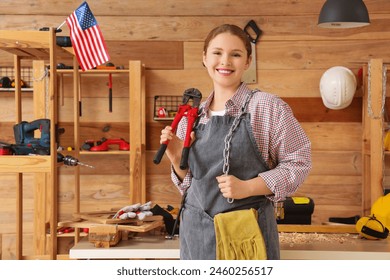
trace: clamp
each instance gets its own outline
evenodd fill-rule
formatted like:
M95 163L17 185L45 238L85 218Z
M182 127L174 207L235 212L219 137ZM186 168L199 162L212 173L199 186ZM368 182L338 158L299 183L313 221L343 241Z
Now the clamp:
M183 94L182 104L179 105L177 113L171 125L173 133L175 133L178 125L182 117L187 117L188 121L185 138L183 146L182 155L180 165L180 169L185 170L188 166L188 158L191 141L190 135L192 131L196 121L198 117L198 111L202 96L201 92L195 88L188 88ZM163 142L157 152L153 161L155 164L159 164L164 153L170 140L166 140L168 141ZM192 99L192 106L187 103Z

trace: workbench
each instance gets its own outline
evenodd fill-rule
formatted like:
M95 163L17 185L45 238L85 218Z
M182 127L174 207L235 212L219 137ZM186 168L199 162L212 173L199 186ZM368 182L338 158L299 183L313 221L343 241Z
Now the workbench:
M172 239L166 239L162 236L142 236L120 241L115 247L107 248L97 248L85 238L83 239L70 250L69 255L70 259L179 259L179 250L180 246L178 238ZM355 239L351 242L332 244L320 242L314 242L306 244L281 244L281 259L286 260L365 260L373 259L374 260L390 260L390 239L382 240L366 240L350 236Z

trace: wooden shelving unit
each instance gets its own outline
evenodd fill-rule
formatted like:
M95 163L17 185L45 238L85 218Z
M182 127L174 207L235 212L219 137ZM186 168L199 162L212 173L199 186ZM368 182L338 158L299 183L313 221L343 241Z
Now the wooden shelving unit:
M146 174L145 151L146 142L145 131L146 126L145 113L145 68L141 61L129 61L129 69L111 70L96 70L82 71L78 69L77 61L74 58L73 69L57 70L59 75L71 75L73 78L73 112L74 134L73 144L74 150L71 155L79 159L80 155L92 157L98 162L100 156L109 155L115 156L119 155L128 157L130 170L129 173L129 205L141 202L146 203L146 182L145 178ZM129 133L127 141L130 143L130 151L122 151L114 150L95 152L81 150L82 139L80 139L80 128L81 128L79 99L80 93L80 83L82 76L91 76L98 79L109 74L116 75L128 75L129 87L129 93L128 97L129 107L128 123L129 127ZM74 169L75 182L74 180L75 191L74 213L80 213L80 188L83 188L80 184L80 170L78 165ZM79 239L79 232L76 228L75 235L75 242L77 243Z
M58 193L57 186L57 167L55 137L55 133L52 132L50 138L51 145L50 152L50 156L4 156L0 157L0 172L5 173L15 173L17 185L16 188L16 233L17 237L16 254L16 259L23 259L23 173L34 173L39 174L41 179L36 181L35 188L35 212L40 214L34 214L34 250L37 255L49 255L50 259L57 259L57 240L56 236L57 216L57 197ZM34 89L34 116L49 118L51 121L50 131L54 132L57 120L56 113L57 98L56 73L57 58L62 57L71 57L72 55L66 50L56 45L56 35L55 31L52 27L49 31L18 31L10 30L0 31L0 49L4 50L14 55L15 83L14 95L15 97L15 123L20 123L22 120L21 60L33 60L34 71L40 72L45 71L45 61L50 65L49 75L54 78L50 79L47 96L47 100L44 100L45 94L45 87L39 82ZM46 240L46 216L49 216L50 232L50 240ZM48 113L46 111L42 103L47 105ZM47 209L49 213L45 213Z
M129 132L130 152L120 153L128 157L130 169L129 174L129 203L146 202L145 171L145 78L144 65L139 61L129 61L129 70L100 70L80 71L78 65L71 48L62 48L56 45L56 34L54 28L47 31L0 31L0 48L14 55L15 83L15 89L6 92L7 96L15 96L15 123L23 122L22 115L23 110L22 105L21 70L21 60L33 60L33 69L34 81L33 90L34 118L47 118L51 120L50 132L54 132L58 121L58 98L57 87L58 73L73 75L74 113L74 145L75 151L73 155L77 158L80 154L80 139L79 132L80 124L78 99L80 84L80 76L85 75L94 75L98 76L110 74L129 76ZM57 151L55 133L51 133L51 147L49 156L0 156L0 173L16 173L16 237L17 241L15 254L17 259L39 258L44 259L57 259L58 191L58 176ZM23 173L35 173L34 196L34 205L33 256L23 256ZM79 212L80 202L80 173L79 168L75 166L75 212ZM63 58L68 59L73 57L73 70L62 70L56 68L58 60ZM45 81L40 80L44 71L48 71L49 81L48 90ZM117 155L114 151L104 152L109 155ZM89 153L90 156L99 157L94 153ZM77 238L83 234L77 233Z

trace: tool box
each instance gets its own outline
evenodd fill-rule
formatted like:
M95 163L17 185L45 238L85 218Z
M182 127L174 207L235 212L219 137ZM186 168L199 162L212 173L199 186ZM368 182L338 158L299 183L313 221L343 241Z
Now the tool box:
M308 225L311 224L311 220L314 209L314 202L311 198L307 197L287 197L283 204L284 215L282 215L280 219L276 219L278 224L304 224Z

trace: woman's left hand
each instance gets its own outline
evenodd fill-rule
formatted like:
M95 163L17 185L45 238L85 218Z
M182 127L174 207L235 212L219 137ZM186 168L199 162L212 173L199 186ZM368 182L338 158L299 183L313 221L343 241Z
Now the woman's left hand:
M245 185L245 181L241 180L236 177L232 175L222 175L216 177L218 184L218 186L223 196L223 197L227 198L236 199L241 199L245 198L249 196L248 189Z

